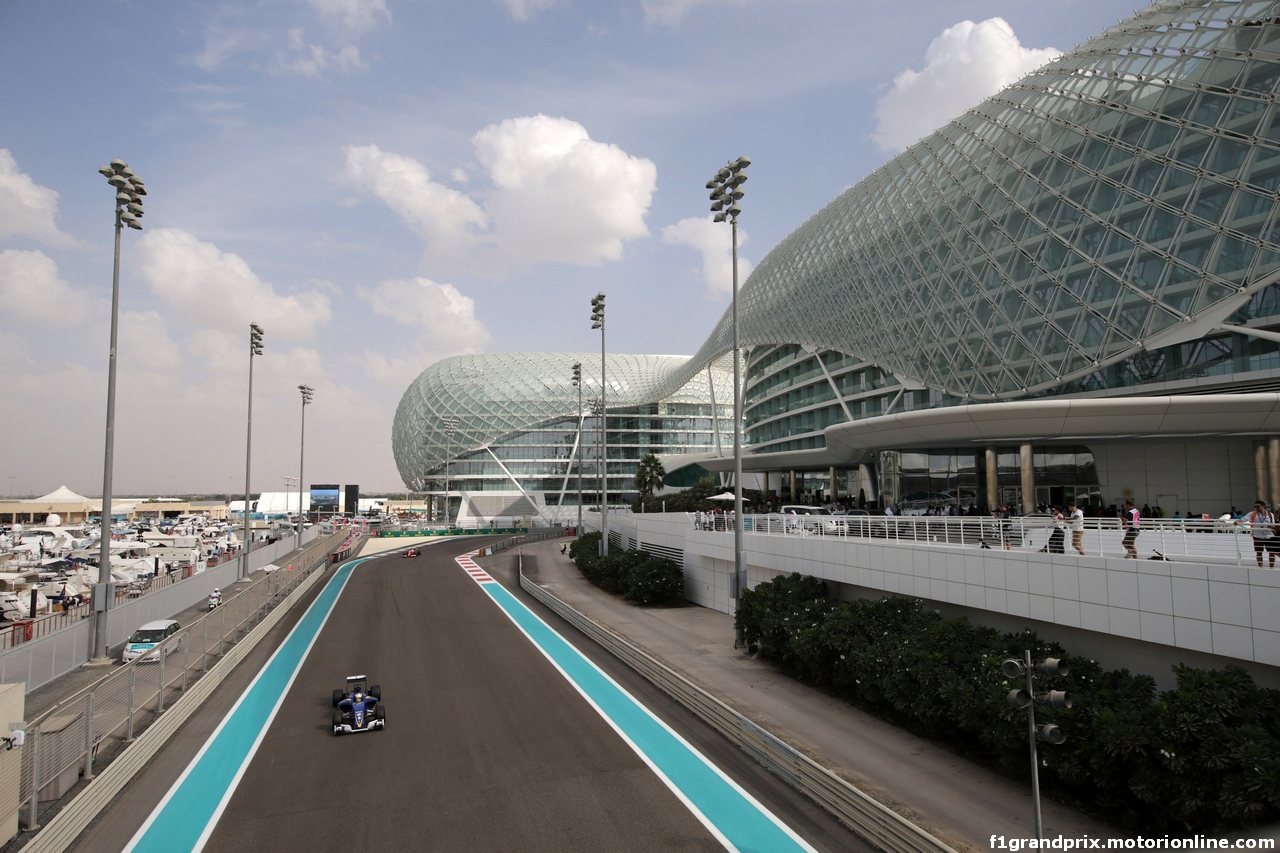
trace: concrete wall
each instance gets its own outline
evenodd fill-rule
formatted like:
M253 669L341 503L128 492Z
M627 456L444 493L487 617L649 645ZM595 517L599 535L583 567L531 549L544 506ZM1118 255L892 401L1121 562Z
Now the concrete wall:
M1089 443L1096 463L1103 499L1109 504L1130 496L1137 506L1160 504L1170 517L1176 511L1219 515L1235 506L1247 512L1256 497L1253 442L1249 440L1151 441L1111 444Z
M1280 570L1101 557L1085 557L868 539L809 536L766 536L747 533L744 537L750 585L766 582L780 573L800 572L840 585L836 594L847 597L901 594L963 610L973 621L1012 631L1030 625L1051 638L1080 638L1109 667L1127 667L1156 676L1168 685L1168 666L1182 660L1199 666L1246 665L1261 682L1280 686ZM680 552L685 571L687 598L694 603L732 613L728 584L734 562L732 533L696 531L683 513L660 516L610 516L612 532L633 539L639 529L642 548Z

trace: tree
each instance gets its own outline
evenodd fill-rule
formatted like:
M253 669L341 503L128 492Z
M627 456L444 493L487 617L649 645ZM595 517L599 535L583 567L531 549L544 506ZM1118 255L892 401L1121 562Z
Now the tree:
M649 498L659 489L663 486L663 481L666 475L665 469L656 455L648 453L639 460L634 478L636 488L640 495L641 501Z

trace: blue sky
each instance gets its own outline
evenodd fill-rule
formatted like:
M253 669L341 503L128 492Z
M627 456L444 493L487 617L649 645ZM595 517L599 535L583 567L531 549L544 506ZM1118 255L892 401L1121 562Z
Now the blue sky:
M121 157L146 181L144 230L123 233L115 482L117 495L243 491L248 323L266 328L265 354L254 362L254 491L279 490L298 467L300 382L317 389L307 413L307 482L359 483L367 491L402 489L391 454L390 428L396 405L412 378L442 356L484 350L599 351L588 317L590 296L607 291L610 350L673 355L695 351L729 303L728 227L710 225L704 182L725 160L752 157L740 224L747 267L818 209L906 146L1027 71L1132 14L1133 3L1104 0L637 0L609 3L574 0L262 0L255 2L5 0L0 3L0 352L5 385L0 430L0 494L42 494L63 484L90 496L101 493L111 279L113 194L96 168Z

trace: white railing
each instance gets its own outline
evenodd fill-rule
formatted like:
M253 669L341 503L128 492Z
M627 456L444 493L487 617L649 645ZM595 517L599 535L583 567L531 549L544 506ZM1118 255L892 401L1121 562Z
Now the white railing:
M995 548L1077 556L1125 558L1126 550L1123 544L1125 533L1118 518L1086 518L1079 544L1083 554L1074 547L1072 530L1061 530L1062 537L1052 537L1056 526L1051 516L1033 515L1002 520L987 516L965 516L799 515L744 515L744 532L749 535L778 536L810 536L841 540L910 542L928 546L970 548ZM1253 540L1247 524L1221 520L1143 519L1134 544L1138 558L1244 566L1256 566ZM733 533L732 514L702 514L700 530ZM689 513L690 527L697 527L695 514Z

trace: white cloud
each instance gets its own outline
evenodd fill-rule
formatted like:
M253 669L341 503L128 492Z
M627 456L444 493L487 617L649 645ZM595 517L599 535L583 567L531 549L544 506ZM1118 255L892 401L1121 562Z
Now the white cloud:
M55 262L40 251L0 250L0 302L5 306L0 316L18 327L34 327L47 330L64 330L81 322L87 315L89 306L85 297L59 276Z
M385 0L307 0L324 22L333 29L357 37L381 24L390 24L391 16Z
M491 339L490 333L475 315L475 302L450 284L441 284L421 277L408 280L389 280L371 288L360 288L357 292L375 314L389 318L399 324L419 331L411 352L390 360L382 353L366 352L362 360L367 374L377 382L395 387L404 387L428 364L450 355L479 352Z
M704 299L715 300L732 296L732 234L730 224L716 223L708 218L687 218L662 228L663 241L667 243L688 246L698 251L702 258L701 277L705 285ZM752 264L739 255L739 287L745 281L752 269ZM739 247L747 241L747 233L739 227Z
M1060 56L1061 52L1054 48L1032 49L1022 47L1010 24L998 17L976 23L966 20L947 29L931 43L925 54L925 68L920 71L906 69L896 76L891 90L880 99L875 110L877 125L871 137L883 150L892 152L902 150L1038 67Z
M529 20L538 13L559 4L562 0L500 0L501 5L505 6L514 20L525 21Z
M304 29L294 28L289 31L288 51L277 53L274 67L278 70L288 71L314 77L330 70L346 73L368 70L368 66L361 57L358 47L352 44L348 44L335 51L313 44L306 44L304 37Z
M433 181L425 167L411 158L382 151L375 146L349 147L343 177L378 196L428 243L422 264L429 271L469 271L494 276L545 262L591 265L621 259L625 243L648 235L644 220L656 187L657 170L652 161L627 154L617 146L592 140L583 126L568 119L541 115L503 120L480 131L472 139L478 161L487 173L491 186L470 196Z
M157 229L149 231L137 241L135 269L173 316L195 327L229 332L243 337L250 322L259 322L272 337L294 340L311 338L332 318L328 296L313 291L286 295L277 294L271 284L262 281L238 255L224 252L180 229Z
M376 145L347 147L343 177L381 199L427 243L427 253L448 267L455 258L465 256L475 242L475 232L489 226L489 219L480 206L464 194L435 182L422 164L411 158L383 151Z
M29 237L54 247L68 247L74 245L74 239L55 225L59 195L56 191L36 184L29 175L19 171L16 161L10 151L0 148L0 239L12 239L18 237Z

